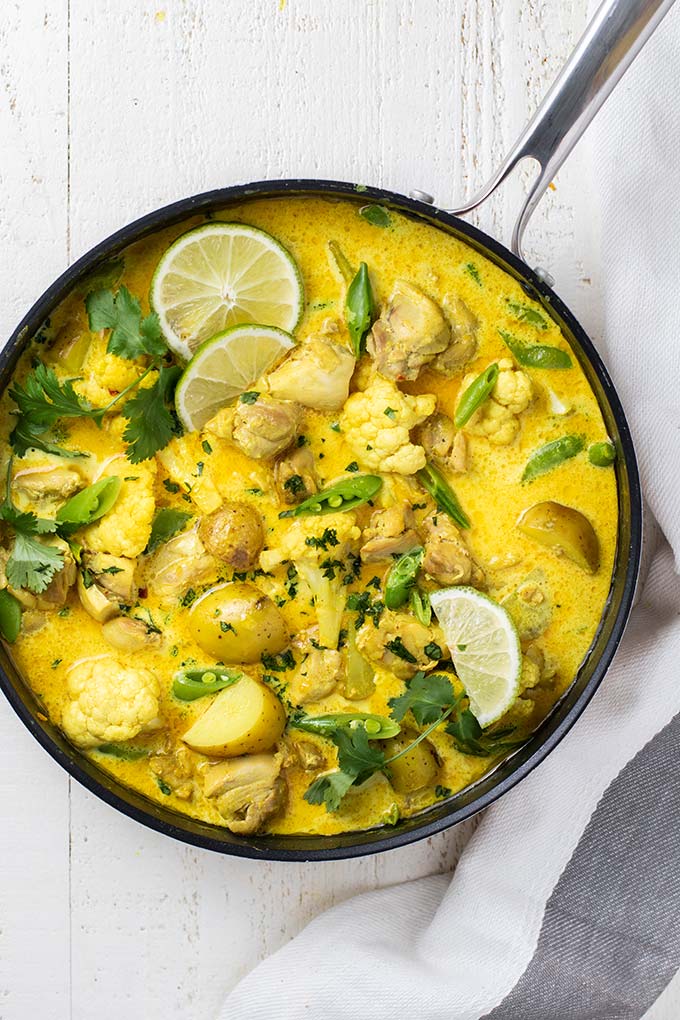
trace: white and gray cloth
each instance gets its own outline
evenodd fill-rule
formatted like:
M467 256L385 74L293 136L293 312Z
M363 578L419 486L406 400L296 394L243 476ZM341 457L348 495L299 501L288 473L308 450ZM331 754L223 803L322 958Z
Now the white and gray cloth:
M680 110L676 99L680 65L680 9L672 10L604 109L596 126L594 170L602 203L602 257L607 360L622 397L636 442L648 508L659 525L643 592L615 661L584 716L545 762L484 815L453 876L431 877L355 897L321 916L244 979L225 1002L220 1020L395 1020L635 1020L655 1017L654 1003L680 966L680 399Z

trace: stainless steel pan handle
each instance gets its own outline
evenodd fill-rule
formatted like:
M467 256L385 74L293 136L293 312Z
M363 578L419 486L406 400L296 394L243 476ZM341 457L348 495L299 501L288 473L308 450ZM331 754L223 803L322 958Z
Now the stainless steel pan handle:
M538 162L540 170L527 195L513 231L511 246L514 253L524 260L522 241L529 219L551 181L607 98L667 12L675 0L604 0L567 63L557 78L529 123L494 176L472 199L451 212L457 216L468 212L482 203L523 159L530 157Z

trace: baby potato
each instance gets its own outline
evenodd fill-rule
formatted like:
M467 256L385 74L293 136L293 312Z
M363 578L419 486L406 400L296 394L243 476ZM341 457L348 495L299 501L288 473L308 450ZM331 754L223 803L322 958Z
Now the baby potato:
M222 757L232 757L263 752L272 748L282 734L286 721L285 711L280 701L268 687L245 674L235 684L218 693L206 711L184 734L182 739L189 746L200 753Z
M590 522L580 511L553 501L546 501L534 505L523 512L517 523L518 530L535 541L554 550L559 555L563 555L570 559L587 573L594 574L599 566L599 544L597 536Z
M405 794L413 792L434 784L439 770L438 763L432 746L427 740L423 740L389 765L390 781L393 788L397 793ZM419 736L415 731L403 730L397 735L382 743L386 758L399 753Z
M189 613L189 628L196 643L208 654L225 663L257 663L264 654L275 654L283 650L290 642L282 614L273 602L256 587L250 584L233 582L221 585L209 591L194 604Z

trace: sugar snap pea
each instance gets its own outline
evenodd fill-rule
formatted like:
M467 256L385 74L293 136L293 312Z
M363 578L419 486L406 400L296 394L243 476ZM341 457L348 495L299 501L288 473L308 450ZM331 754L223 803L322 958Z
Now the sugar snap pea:
M564 350L553 346L532 344L526 343L504 330L499 330L501 337L519 364L525 367L531 367L541 369L553 369L560 370L572 368L572 361L570 355Z
M192 701L217 692L236 683L243 675L240 671L217 666L212 668L193 670L185 670L177 672L173 679L172 692L175 697L182 701Z
M391 567L387 575L384 590L384 602L388 609L397 610L409 599L409 594L416 582L417 575L424 557L424 548L416 547L398 558Z
M430 625L432 614L432 610L428 593L416 587L411 590L410 597L410 606L414 615L419 622L426 626Z
M470 527L470 521L461 506L452 488L438 469L428 462L425 467L417 472L417 477L421 484L432 497L440 509L451 517L459 527L466 529Z
M0 591L0 635L6 641L10 643L14 643L19 635L21 624L21 607L19 602L6 588Z
M590 446L588 450L588 457L591 464L601 467L606 467L612 465L616 459L616 450L613 444L609 440L601 442L595 443Z
M522 482L531 481L543 474L555 468L567 460L573 458L584 449L585 443L583 436L573 435L566 435L550 442L539 448L531 455L522 475Z
M114 505L118 497L122 483L120 477L112 476L101 479L77 493L59 508L56 514L58 529L62 534L68 534L103 517Z
M383 483L379 476L366 474L344 479L305 500L294 511L292 516L322 515L347 511L367 502L377 494Z
M463 392L456 409L454 421L457 428L462 428L492 392L499 374L499 368L497 363L492 363L481 374L477 376L467 389Z
M374 302L367 264L362 262L347 291L345 306L345 315L354 354L357 359L361 356L366 335L372 324L374 307Z
M289 722L292 727L321 735L329 736L339 730L350 730L362 727L371 739L386 739L397 735L400 731L399 723L391 719L376 714L360 713L331 713L318 716L310 716L302 715L296 718L292 717Z

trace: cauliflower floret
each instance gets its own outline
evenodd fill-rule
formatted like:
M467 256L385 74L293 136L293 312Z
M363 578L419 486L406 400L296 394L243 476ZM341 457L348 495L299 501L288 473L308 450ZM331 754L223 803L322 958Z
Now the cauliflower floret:
M345 601L342 588L342 579L345 574L344 562L350 555L356 555L361 532L356 523L355 514L347 513L324 515L321 519L305 517L294 520L282 535L277 547L263 551L260 556L260 565L264 571L268 571L287 561L291 561L314 598L314 604L319 626L319 643L327 648L335 649L338 643Z
M113 508L101 519L80 532L82 543L86 549L95 552L104 552L133 559L142 553L148 542L155 510L154 481L156 470L155 460L134 464L122 455L107 463L100 477L117 476L121 478L121 489Z
M533 387L530 379L523 371L514 369L511 359L503 359L498 363L500 371L491 395L471 417L465 427L465 431L473 435L483 436L496 445L509 445L514 442L519 432L520 424L517 416L528 407L533 397ZM476 378L475 374L469 374L463 378L460 390L461 397Z
M402 393L392 381L375 376L363 392L353 393L347 401L343 410L340 423L348 443L362 466L367 469L409 475L413 474L425 466L426 456L423 447L410 443L410 430L427 418L435 410L436 398L432 393L413 396Z
M93 748L105 743L128 741L139 734L159 727L159 684L154 674L149 670L133 668L125 665L115 658L104 656L81 661L72 667L68 676L67 689L71 700L62 712L62 726L69 739L79 747Z
M102 407L108 404L116 393L120 392L127 386L133 383L141 374L145 367L140 360L128 360L106 352L108 338L97 334L92 337L82 368L79 373L83 377L74 383L75 390L95 407ZM155 380L155 373L151 373ZM145 379L144 384L149 385Z
M515 369L511 359L503 359L498 362L500 372L491 395L496 402L506 407L514 414L519 414L527 408L533 399L533 388L531 380L527 374L521 370Z

